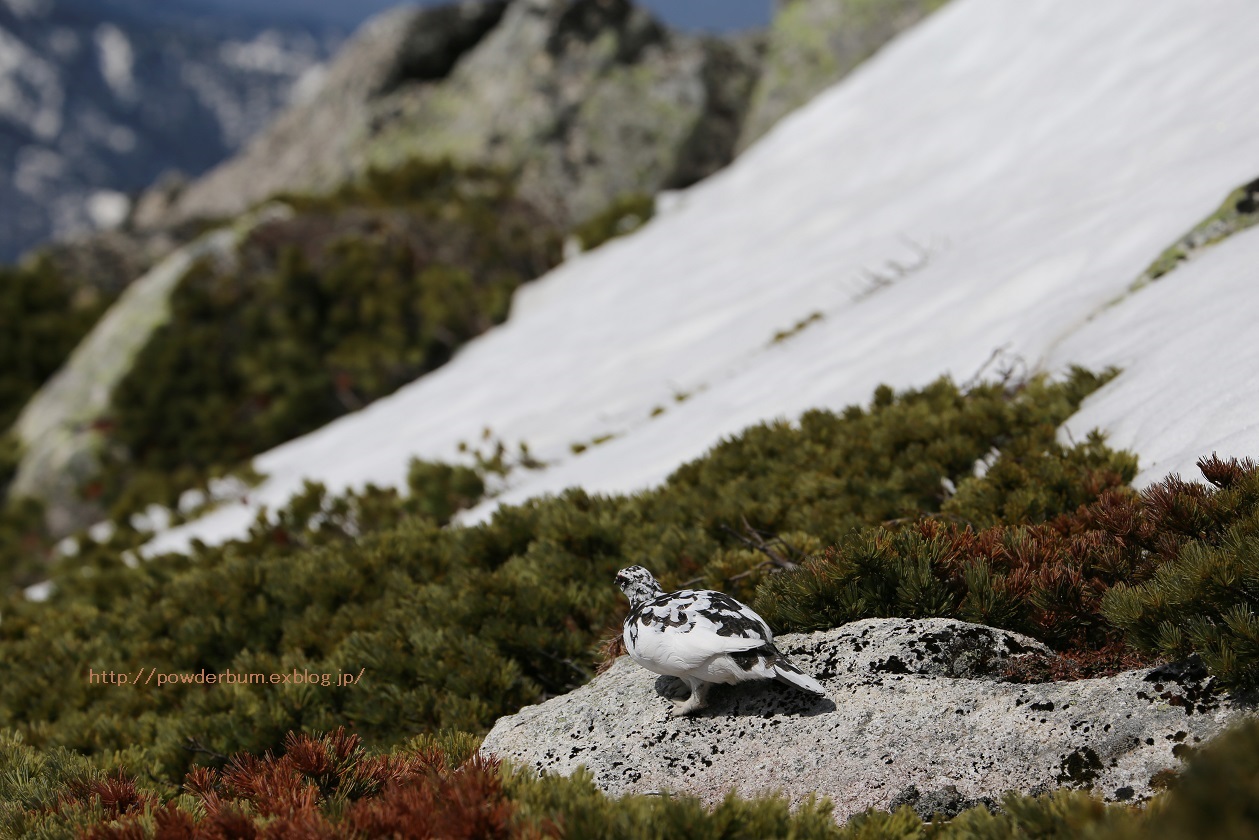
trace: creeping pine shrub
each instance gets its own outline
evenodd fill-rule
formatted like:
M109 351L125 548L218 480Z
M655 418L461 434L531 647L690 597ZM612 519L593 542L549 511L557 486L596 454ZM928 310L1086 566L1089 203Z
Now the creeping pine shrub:
M22 449L16 434L0 432L0 591L7 591L15 586L25 586L35 582L44 574L46 561L51 552L53 543L44 523L43 505L36 500L28 498L9 498L8 490L20 464Z
M0 266L0 469L0 589L31 583L42 570L52 543L43 523L43 509L30 499L10 503L8 487L20 463L21 451L18 438L10 429L28 400L55 373L117 295L117 291L96 285L91 278L74 276L58 269L54 259L47 252L22 265L13 267Z
M65 277L56 269L51 258L41 257L19 267L0 267L0 342L0 433L9 428L30 396L59 368L79 341L95 323L111 301L111 297L74 278Z
M174 784L195 759L275 747L288 731L325 731L347 724L373 748L396 744L415 733L451 729L482 731L503 714L583 684L594 675L600 639L618 633L625 603L611 581L618 567L646 564L669 586L696 579L749 601L774 564L767 550L792 563L860 528L942 510L950 483L961 488L977 461L994 448L1082 457L1053 447L1054 429L1101 379L1079 370L1064 384L1037 380L1016 391L988 384L964 393L946 380L898 395L882 388L869 408L808 412L798 424L779 422L754 427L681 468L657 489L632 496L596 496L578 491L501 508L484 524L442 527L452 510L472 500L482 486L476 473L433 465L416 466L407 495L373 489L336 498L315 485L236 541L128 566L118 548L87 543L55 571L55 595L42 605L11 598L0 621L0 656L14 676L0 681L0 716L35 744L73 746L106 766L123 760L131 770ZM86 680L89 667L97 672L276 672L365 673L359 685L338 689L297 685L170 686L124 690Z
M756 609L779 630L814 630L868 617L947 616L1023 632L1069 655L1062 662L1033 664L1023 678L1080 676L1092 672L1122 669L1160 657L1180 659L1197 652L1223 685L1241 689L1259 685L1259 469L1253 462L1204 458L1198 465L1211 486L1186 482L1173 476L1139 493L1115 483L1118 474L1130 478L1132 464L1121 457L1102 467L1100 443L1093 441L1053 458L1039 454L1026 463L1043 465L1048 482L1019 480L1042 495L1042 500L1017 507L1034 513L1015 523L976 529L964 519L931 519L858 531L800 568L766 579L758 593ZM1008 476L1003 454L987 475L959 486L957 495L942 507L942 515L964 510L980 524L1002 516L974 503L988 496L1008 510L985 485L991 475ZM1079 458L1092 466L1079 472L1078 490L1071 491L1055 477L1079 467ZM1059 510L1051 520L1033 521L1056 511L1043 500L1057 498ZM1097 498L1071 511L1068 505L1091 494Z
M1190 756L1185 770L1174 782L1170 793L1150 822L1148 836L1157 840L1195 840L1199 838L1247 838L1259 836L1259 722L1252 719L1234 726L1218 736L1199 751Z
M1140 650L1176 659L1198 652L1209 670L1230 686L1253 690L1259 683L1259 466L1251 461L1222 461L1213 457L1198 463L1212 487L1184 483L1174 478L1149 489L1142 497L1142 516L1121 509L1107 512L1116 527L1124 530L1132 540L1151 544L1151 552L1163 560L1149 573L1137 576L1107 592L1101 607L1107 619L1126 632L1129 643Z

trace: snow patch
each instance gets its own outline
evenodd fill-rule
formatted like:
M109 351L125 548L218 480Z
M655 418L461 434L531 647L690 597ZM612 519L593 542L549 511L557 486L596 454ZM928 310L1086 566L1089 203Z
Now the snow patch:
M136 94L136 83L134 75L134 65L135 57L131 42L123 31L113 24L106 23L97 26L94 35L98 53L100 72L117 98L124 100L133 100Z
M80 38L74 30L64 27L57 27L48 35L48 45L52 52L61 60L69 60L77 56L82 46Z
M228 66L244 71L268 73L283 76L299 76L309 67L311 59L308 53L291 49L279 33L272 31L266 31L249 41L228 41L219 47L219 58Z
M27 601L38 603L46 602L51 597L55 590L55 585L50 581L44 581L27 587L24 591L24 596Z
M1256 176L1253 79L1259 77L1259 4L1244 0L1194 4L1187 0L955 0L779 126L724 171L696 187L641 231L573 259L519 292L509 322L463 348L448 365L365 409L258 457L254 468L270 477L243 503L162 535L147 550L184 549L193 536L212 543L241 534L263 506L275 511L311 478L338 492L367 483L404 487L408 459L458 460L458 442L476 439L485 426L506 442L524 441L548 469L512 475L510 489L466 518L485 518L497 506L579 485L591 492L628 492L651 486L722 439L766 419L867 402L876 386L919 387L946 373L962 383L987 366L999 347L1029 373L1118 364L1126 370L1091 399L1071 424L1077 439L1094 426L1110 433L1113 444L1137 448L1146 482L1218 447L1221 455L1259 453L1258 347L1243 322L1259 301L1250 266L1259 264L1259 231L1107 308L1166 246L1215 209L1226 194ZM771 338L816 312L824 318L780 343ZM892 278L869 290L852 285L865 269ZM618 437L575 456L570 447L612 432Z
M19 150L16 156L13 183L18 190L34 198L41 198L49 184L61 178L68 169L68 164L64 157L48 149L37 146L25 146Z
M47 140L55 137L62 125L61 111L65 96L55 67L31 49L22 40L0 27L0 117L20 125L28 126L37 139Z
M324 88L327 77L327 64L321 63L310 67L299 76L292 89L290 96L290 104L296 106L307 104L313 101Z
M127 195L120 192L108 190L101 190L92 194L88 199L86 205L86 211L92 223L97 229L110 230L117 228L126 220L131 208L131 202Z

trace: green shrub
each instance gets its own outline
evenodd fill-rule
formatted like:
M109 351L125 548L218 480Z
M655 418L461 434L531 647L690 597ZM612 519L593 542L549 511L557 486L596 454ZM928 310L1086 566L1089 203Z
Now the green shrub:
M0 433L10 427L27 401L62 364L79 341L90 330L112 299L60 274L49 258L38 258L20 267L0 267L0 337Z
M82 825L93 818L98 820L105 815L99 808L85 820L69 821L58 813L59 804L74 788L82 789L103 779L106 775L81 756L62 748L39 751L26 744L21 737L12 732L0 730L0 838L73 836L71 825Z
M573 232L585 251L592 250L612 239L631 233L650 221L655 212L655 200L653 196L642 194L630 194L616 199L605 209L577 227Z
M1182 659L1198 653L1224 686L1246 690L1259 684L1259 468L1253 462L1203 458L1198 465L1214 489L1172 477L1138 494L1116 483L1133 466L1127 456L1109 454L1093 439L1080 446L1035 457L1036 471L1019 470L1019 502L1015 505L999 461L982 479L970 479L941 511L965 510L980 522L1015 520L984 529L933 519L857 532L800 568L766 579L757 594L756 609L779 630L816 630L867 617L949 616L1026 633L1073 657L1046 670L1061 676L1128 667L1160 657Z
M8 499L8 489L20 463L22 448L14 433L0 433L0 592L7 591L14 586L23 586L36 582L44 572L47 558L51 550L52 543L44 524L43 505L30 498Z
M1198 462L1215 490L1173 480L1153 487L1142 496L1149 518L1167 523L1163 535L1142 534L1145 522L1138 519L1128 527L1148 541L1153 535L1166 559L1147 578L1116 586L1107 593L1102 606L1105 616L1125 632L1130 643L1141 650L1172 658L1183 658L1193 653L1200 654L1209 669L1231 687L1249 689L1259 686L1259 468L1252 461L1226 462L1213 458Z
M643 562L672 584L698 578L750 600L766 571L766 552L810 552L890 518L938 511L947 497L943 479L961 483L977 459L998 445L1016 449L1028 434L1045 442L1066 415L1095 378L1079 372L1061 386L1038 381L1015 393L987 385L964 394L946 381L897 396L884 388L869 409L807 413L798 425L776 423L755 427L678 470L660 489L628 497L598 497L577 490L499 510L489 522L470 527L442 526L454 508L473 502L483 482L467 469L417 465L407 496L371 488L334 499L314 485L239 541L128 567L122 550L133 537L121 531L105 546L85 542L78 556L64 560L54 577L57 593L46 605L11 600L0 623L0 656L19 676L0 682L0 719L12 722L37 746L60 744L165 780L177 779L198 756L271 748L289 731L329 730L350 720L369 744L382 746L440 729L483 730L504 713L584 683L594 674L599 640L616 632L624 607L611 579L618 567ZM86 682L87 669L129 673L222 671L364 673L362 684L337 690L294 685L128 687Z
M6 500L9 486L15 476L20 463L22 452L22 447L16 435L7 432L0 434L0 505Z
M1160 840L1195 840L1199 838L1220 838L1224 840L1239 840L1259 836L1259 722L1252 719L1237 725L1218 736L1199 751L1190 756L1185 770L1175 781L1164 807L1158 809L1147 836Z

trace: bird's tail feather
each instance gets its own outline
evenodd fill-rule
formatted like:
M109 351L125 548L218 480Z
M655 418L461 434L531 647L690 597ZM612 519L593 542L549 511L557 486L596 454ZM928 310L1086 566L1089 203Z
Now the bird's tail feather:
M790 685L821 697L828 697L827 692L819 682L801 671L783 658L774 664L775 679L785 684Z

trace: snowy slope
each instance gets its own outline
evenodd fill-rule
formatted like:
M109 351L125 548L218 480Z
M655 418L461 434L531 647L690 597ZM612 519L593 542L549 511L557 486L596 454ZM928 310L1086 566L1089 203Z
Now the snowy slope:
M551 468L513 474L508 503L575 485L598 491L630 491L651 485L728 434L766 418L868 401L875 385L917 386L946 373L966 381L1000 348L1034 371L1119 364L1127 371L1089 401L1069 425L1076 435L1098 426L1142 457L1142 481L1190 468L1200 453L1259 454L1259 345L1245 337L1259 300L1259 233L1244 234L1108 309L1163 248L1211 211L1232 188L1259 175L1259 109L1253 108L1259 5L1245 0L957 0L778 128L727 171L690 191L640 233L570 262L519 294L510 322L467 347L452 363L367 409L259 457L255 466L271 477L248 502L161 536L149 549L179 548L192 536L213 541L241 532L261 505L280 505L308 476L332 487L402 483L410 456L454 460L458 441L478 442L484 427L512 446L523 439ZM815 311L826 317L783 343L770 339ZM569 447L609 433L618 436L575 457Z

